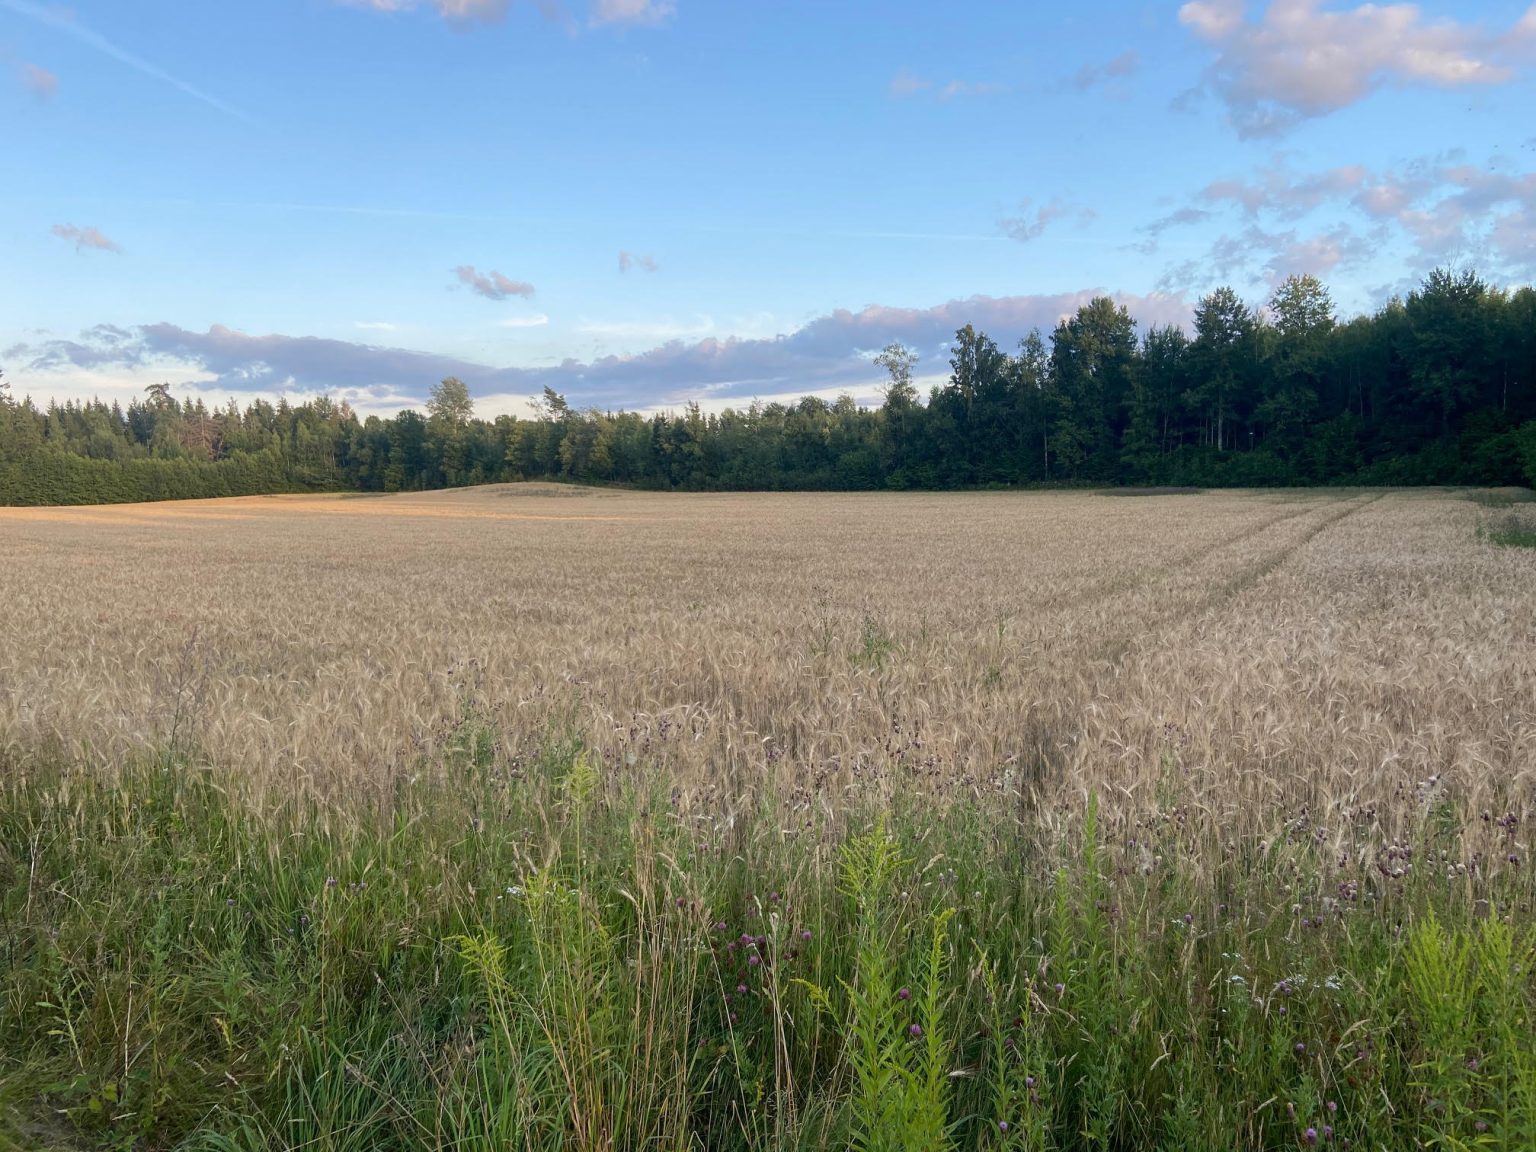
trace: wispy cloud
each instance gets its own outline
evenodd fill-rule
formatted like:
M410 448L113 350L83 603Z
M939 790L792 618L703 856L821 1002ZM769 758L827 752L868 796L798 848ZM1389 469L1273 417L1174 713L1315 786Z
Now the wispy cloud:
M249 123L253 122L252 117L224 101L181 79L118 45L81 24L70 10L57 7L47 7L28 0L0 0L0 6L70 37L143 74L168 84L196 100L225 114Z
M80 227L70 224L54 224L51 229L52 235L74 243L77 251L87 249L118 253L123 251L120 245L105 235L95 227Z
M618 258L618 265L620 273L628 273L633 267L645 272L652 273L658 271L659 265L651 256L632 253L628 251L620 251Z
M1084 64L1074 76L1073 83L1080 90L1086 90L1098 85L1112 80L1128 78L1136 72L1139 64L1138 52L1132 50L1128 50L1101 64Z
M503 20L510 6L510 0L430 0L430 6L436 13L449 22L461 25L476 23L494 23ZM391 13L411 11L421 6L420 0L338 0L343 6L361 8L377 12Z
M542 327L549 325L549 317L542 313L536 313L529 315L508 317L497 322L498 327L510 329L522 329Z
M892 96L899 97L909 97L934 86L932 81L903 68L896 75L889 84L889 91Z
M49 100L56 94L60 81L56 74L35 64L26 63L20 67L21 83L40 100Z
M397 330L397 325L391 322L381 321L354 321L354 327L361 330L376 331L393 331Z
M1384 240L1379 229L1362 230L1348 223L1338 223L1309 233L1296 228L1274 231L1251 223L1234 234L1222 234L1201 257L1177 263L1165 271L1159 281L1159 290L1171 293L1188 293L1204 290L1226 281L1271 288L1293 275L1308 274L1324 277L1338 269L1365 264Z
M1150 238L1143 251L1155 250L1157 238L1170 229L1225 219L1238 230L1221 234L1204 256L1172 268L1160 282L1167 289L1185 289L1236 275L1267 283L1297 270L1320 274L1367 264L1388 249L1401 258L1411 279L1447 261L1468 261L1490 273L1516 279L1536 276L1536 172L1515 170L1507 162L1469 163L1463 153L1456 151L1381 170L1350 164L1313 172L1295 172L1277 161L1249 177L1211 181L1184 206L1143 228Z
M426 9L459 28L504 21L512 5L512 0L332 0L339 5L381 13L404 13ZM676 0L592 0L586 22L589 27L662 26L676 15ZM533 4L546 19L562 21L572 31L579 28L579 21L566 13L562 0L533 0Z
M675 0L594 0L589 21L593 26L627 25L634 26L658 26L667 22L676 14Z
M1009 86L1001 83L951 80L940 89L937 95L939 100L946 101L962 97L978 97L1004 94L1009 91Z
M460 265L453 270L458 280L477 294L489 299L499 301L513 297L530 298L536 293L533 284L511 279L494 270L481 275L473 265Z
M1163 216L1142 230L1155 235L1174 227L1192 225L1204 222L1212 216L1212 212L1208 209L1192 207L1185 207Z
M898 98L908 98L929 90L935 100L945 102L964 97L980 97L1004 94L1011 90L1009 85L993 82L953 79L940 85L903 67L888 85L889 95Z
M1027 198L1020 202L1018 215L1003 218L997 223L1004 236L1022 243L1027 243L1038 238L1056 221L1075 217L1081 224L1091 222L1094 217L1092 210L1071 204L1058 198L1036 208L1031 199Z
M696 339L714 332L717 326L712 317L702 315L689 322L680 322L669 319L646 321L618 321L581 319L572 330L579 335L596 337L600 341L627 342L642 346L646 343L664 343L691 338Z
M1194 0L1179 7L1179 21L1217 53L1206 74L1206 85L1225 102L1231 122L1242 137L1278 136L1302 120L1323 116L1355 103L1384 85L1453 88L1504 83L1513 77L1516 50L1536 42L1536 5L1513 27L1498 33L1478 24L1427 19L1415 3L1364 4L1341 10L1324 8L1322 0L1271 0L1260 18L1251 20L1247 0Z

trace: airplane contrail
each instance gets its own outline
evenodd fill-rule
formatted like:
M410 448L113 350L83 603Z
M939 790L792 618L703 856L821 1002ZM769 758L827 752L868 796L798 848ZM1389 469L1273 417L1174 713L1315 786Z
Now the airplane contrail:
M67 35L144 74L167 83L204 104L247 123L256 123L250 115L220 99L168 73L157 66L130 52L58 11L27 0L0 0L0 8L4 8Z

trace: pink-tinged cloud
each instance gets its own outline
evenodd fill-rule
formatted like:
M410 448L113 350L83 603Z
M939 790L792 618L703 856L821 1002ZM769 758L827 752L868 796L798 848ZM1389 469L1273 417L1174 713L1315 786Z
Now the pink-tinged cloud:
M624 25L639 26L659 26L673 17L676 12L675 0L594 0L591 10L590 23L594 26Z
M653 273L659 270L659 265L651 256L622 251L618 255L618 264L620 273L627 273L633 268L637 268L644 272Z
M458 25L499 22L505 17L510 6L510 0L430 0L428 6L444 19ZM421 0L338 0L341 5L385 13L408 12L423 6Z
M1536 217L1536 172L1514 170L1506 160L1488 165L1469 163L1459 151L1378 171L1355 164L1301 175L1275 163L1248 179L1213 181L1194 197L1192 203L1143 228L1154 240L1141 250L1151 250L1164 230L1203 223L1224 213L1237 215L1242 229L1220 236L1203 257L1171 267L1159 283L1168 290L1194 291L1234 277L1252 282L1273 282L1295 271L1317 274L1368 264L1390 245L1401 244L1411 253L1407 262L1412 278L1448 261L1466 261L1491 274L1515 280L1536 276L1536 246L1530 228ZM1310 231L1295 226L1300 221L1314 222Z
M1299 177L1293 176L1277 165L1264 170L1256 181L1224 180L1209 183L1200 194L1200 199L1207 204L1218 205L1224 203L1239 205L1251 217L1265 210L1285 218L1296 218L1331 200L1354 194L1362 188L1368 178L1366 168L1358 165L1345 166Z
M6 349L5 356L17 370L49 374L50 382L66 381L72 372L173 361L203 376L196 386L215 392L329 391L351 397L401 397L418 404L434 382L449 374L465 380L477 394L534 395L548 385L584 405L642 408L705 397L749 399L754 396L871 387L882 377L869 354L896 340L919 350L921 373L947 373L948 345L958 328L971 323L1008 349L1035 327L1048 331L1102 292L1089 290L1052 295L1001 297L974 296L924 308L873 306L829 313L792 332L762 340L732 337L670 340L638 354L566 361L551 367L497 367L451 356L323 338L249 334L218 325L200 333L164 323L128 330L98 326L74 340L53 340ZM1142 326L1189 323L1190 302L1180 295L1113 295Z
M1206 85L1225 102L1232 124L1243 137L1277 136L1304 119L1323 116L1354 104L1382 86L1426 86L1448 88L1506 83L1515 75L1515 63L1530 42L1536 41L1536 5L1515 25L1497 32L1478 24L1427 18L1415 3L1363 4L1342 10L1318 0L1272 0L1255 19L1246 0L1195 0L1179 8L1179 19L1197 38L1214 48L1216 56L1206 74Z
M60 81L56 74L35 64L24 64L21 69L21 79L24 86L40 100L49 100L56 94Z
M530 298L536 293L533 284L511 279L493 270L481 275L473 265L460 265L453 270L458 280L477 294L488 299L499 301L513 297Z
M77 251L89 249L115 253L123 252L121 246L94 227L80 227L70 224L54 224L51 229L52 235L74 243Z

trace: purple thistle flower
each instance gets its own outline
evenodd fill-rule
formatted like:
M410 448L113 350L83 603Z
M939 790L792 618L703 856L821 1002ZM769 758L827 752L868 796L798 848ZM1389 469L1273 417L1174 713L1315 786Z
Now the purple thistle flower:
M910 991L907 987L903 987L896 993L898 1000L903 1001L909 1000L911 995Z
M1303 1132L1303 1137L1306 1143L1310 1146L1316 1146L1318 1133L1315 1128L1309 1127Z
M1330 1100L1326 1102L1325 1107L1330 1114L1333 1114L1337 1112L1337 1102Z
M1054 989L1057 995L1060 996L1064 994L1065 988L1063 983L1058 982L1054 985Z
M761 957L755 953L748 956L747 961L748 965L752 967L760 966L761 962Z
M1325 1124L1322 1130L1322 1136L1325 1142L1331 1140L1334 1131L1332 1126Z
M802 940L809 941L812 939L812 934L811 930L807 929L802 931L801 936Z
M1027 1088L1032 1089L1036 1086L1036 1078L1032 1075L1027 1075L1025 1079L1025 1084Z
M1006 1133L1009 1129L1008 1121L998 1121L998 1127L1001 1132Z
M923 1036L923 1030L920 1024L914 1023L909 1026L908 1033L915 1038Z
M1306 1047L1304 1043L1299 1041L1294 1045L1294 1050L1297 1055L1305 1055Z

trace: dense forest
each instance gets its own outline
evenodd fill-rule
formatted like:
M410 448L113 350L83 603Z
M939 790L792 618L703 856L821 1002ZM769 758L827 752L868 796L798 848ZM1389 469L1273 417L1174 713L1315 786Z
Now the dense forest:
M883 405L864 409L846 395L830 403L816 397L705 414L695 405L666 415L580 410L547 389L533 419L476 419L467 386L452 377L434 386L426 411L363 419L331 400L211 408L157 385L126 408L95 402L38 407L0 385L0 504L95 503L313 490L403 491L538 477L675 489L892 489L1054 484L1249 486L1328 484L1531 484L1536 481L1536 289L1496 289L1474 273L1437 270L1416 290L1371 314L1340 323L1326 288L1313 276L1291 277L1257 310L1223 287L1198 301L1192 330L1155 326L1138 335L1135 319L1108 298L1096 298L1046 336L1033 331L1011 353L968 325L955 334L949 380L922 398L913 382L916 354L893 344L874 359L887 376Z

